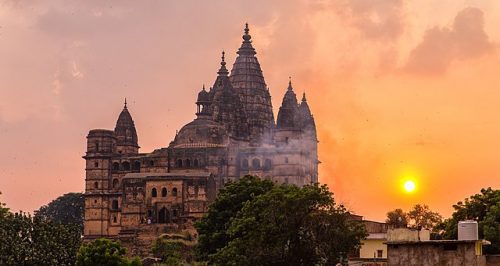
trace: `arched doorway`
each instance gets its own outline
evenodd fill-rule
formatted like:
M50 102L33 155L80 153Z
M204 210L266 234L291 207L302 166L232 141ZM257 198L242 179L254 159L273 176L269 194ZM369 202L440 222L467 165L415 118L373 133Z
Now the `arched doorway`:
M164 207L162 207L159 212L158 217L158 222L161 223L168 223L169 221L169 211Z

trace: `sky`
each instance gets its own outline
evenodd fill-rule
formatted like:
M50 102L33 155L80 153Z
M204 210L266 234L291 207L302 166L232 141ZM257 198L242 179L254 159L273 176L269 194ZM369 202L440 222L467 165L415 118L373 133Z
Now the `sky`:
M196 96L203 84L213 84L219 65L221 51L225 49L228 66L232 65L241 42L244 25L248 21L254 46L272 96L275 118L290 77L298 95L305 91L318 128L320 167L320 182L327 184L334 193L336 201L368 219L383 221L388 211L397 208L409 209L414 203L426 204L446 217L453 213L452 205L486 187L500 188L500 117L499 32L500 18L500 0L349 0L161 1L108 1L94 0L12 1L0 1L0 200L13 210L32 211L68 192L82 192L84 188L84 156L88 130L96 128L113 129L126 97L137 128L141 153L168 146L178 129L195 118ZM402 183L409 177L417 183L417 190L408 194L402 190Z

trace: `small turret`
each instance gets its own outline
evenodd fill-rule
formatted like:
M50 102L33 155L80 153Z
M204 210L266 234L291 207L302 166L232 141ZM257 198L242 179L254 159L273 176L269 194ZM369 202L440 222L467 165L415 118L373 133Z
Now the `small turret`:
M117 152L125 154L131 154L138 153L139 146L138 143L138 139L136 130L134 122L129 112L127 106L127 102L125 98L124 107L118 118L114 131L116 136L117 142L117 147L116 145Z
M277 121L277 129L290 129L299 127L298 105L296 95L293 90L292 84L290 79L289 84L286 92L283 98L282 104L279 110Z
M313 129L315 133L316 129L315 124L315 122L307 102L305 93L303 93L303 95L301 103L299 107L299 111L300 121L301 127L305 129Z
M210 96L208 92L206 91L205 86L204 84L202 88L202 89L198 94L197 102L196 103L197 107L197 111L196 115L198 116L203 115L208 115L209 113L210 100Z

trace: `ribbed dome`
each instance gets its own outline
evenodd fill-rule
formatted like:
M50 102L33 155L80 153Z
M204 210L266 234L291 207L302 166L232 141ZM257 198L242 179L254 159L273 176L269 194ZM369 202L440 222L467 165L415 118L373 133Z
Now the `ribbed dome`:
M277 121L277 128L294 128L299 126L298 107L297 99L290 81L286 92L283 99L282 104L279 110Z
M134 122L129 112L127 107L127 103L125 101L125 106L120 114L115 127L115 132L117 140L117 146L129 146L138 147L138 139L136 130Z
M204 117L200 117L187 124L179 131L171 145L176 148L187 147L221 147L227 145L228 135L224 126L218 123Z
M198 94L197 102L200 103L205 103L210 101L209 93L206 90L204 85L202 89Z

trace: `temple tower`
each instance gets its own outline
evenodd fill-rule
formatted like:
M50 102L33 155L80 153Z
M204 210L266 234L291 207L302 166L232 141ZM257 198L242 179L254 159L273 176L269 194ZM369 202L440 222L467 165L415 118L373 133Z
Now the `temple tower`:
M270 94L264 79L260 65L256 56L256 52L252 45L251 36L249 32L248 24L247 23L244 32L242 45L237 52L238 55L235 61L229 78L233 86L238 92L240 96L241 102L247 114L251 141L255 143L268 142L272 139L271 134L275 124Z

